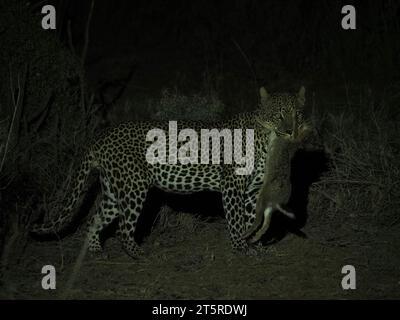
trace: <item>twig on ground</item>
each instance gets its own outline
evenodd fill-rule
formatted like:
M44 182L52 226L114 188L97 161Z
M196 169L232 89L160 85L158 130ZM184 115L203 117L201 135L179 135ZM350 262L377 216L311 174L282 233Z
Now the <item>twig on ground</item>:
M88 249L89 237L88 235L87 235L84 242L82 246L79 254L76 260L71 274L67 281L65 288L62 292L61 294L61 298L63 299L67 298L72 288L80 270L82 265Z

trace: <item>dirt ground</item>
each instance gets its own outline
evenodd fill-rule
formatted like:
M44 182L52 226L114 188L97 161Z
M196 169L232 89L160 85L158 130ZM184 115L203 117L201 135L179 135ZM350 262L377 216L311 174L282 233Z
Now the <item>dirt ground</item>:
M354 220L339 225L335 220L326 221L322 213L310 212L309 220L303 231L307 236L306 240L291 233L277 243L263 247L256 255L234 254L230 247L225 221L221 218L206 219L192 214L177 213L166 209L162 219L158 219L149 237L145 238L142 245L145 252L139 259L132 259L123 252L117 240L111 237L105 242L105 254L101 257L86 255L82 264L74 274L73 269L84 241L83 228L60 241L29 242L17 265L7 270L6 290L2 291L2 298L35 299L58 299L62 298L85 299L354 299L400 299L400 225L383 230L372 225L362 227ZM57 272L57 289L46 291L41 288L41 270L44 264L54 265ZM342 266L351 264L356 268L356 290L342 290ZM75 274L76 278L71 288L66 289L68 279Z

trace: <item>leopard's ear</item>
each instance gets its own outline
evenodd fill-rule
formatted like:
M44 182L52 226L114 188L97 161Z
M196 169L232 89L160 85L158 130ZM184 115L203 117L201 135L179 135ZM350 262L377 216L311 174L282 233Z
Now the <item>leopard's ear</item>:
M302 86L299 91L297 95L297 99L300 107L304 107L305 103L305 88L306 87Z
M269 95L264 87L261 87L260 90L260 98L262 107L266 108L267 102L270 96Z

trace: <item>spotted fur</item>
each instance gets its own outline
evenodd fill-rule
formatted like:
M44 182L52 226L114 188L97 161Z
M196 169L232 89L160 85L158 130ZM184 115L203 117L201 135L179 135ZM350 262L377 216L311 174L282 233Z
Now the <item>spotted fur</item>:
M285 120L294 113L301 122L304 103L304 88L297 94L268 94L261 88L261 103L258 109L253 112L240 114L229 120L216 123L206 123L190 121L178 121L178 130L185 128L192 128L198 131L202 128L254 129L254 169L250 175L237 175L235 172L236 164L207 164L187 165L177 164L173 165L149 164L145 158L146 151L150 143L146 141L146 133L153 128L168 130L168 123L158 122L134 122L124 123L108 130L92 142L87 148L71 182L70 190L57 215L43 224L34 227L33 232L40 234L58 233L68 226L73 218L90 172L94 169L99 170L102 189L102 196L98 210L89 223L89 251L101 251L99 233L116 218L119 222L118 234L124 248L129 255L136 256L141 252L134 239L134 232L149 188L155 186L168 192L189 193L205 190L222 192L223 205L233 249L247 249L247 242L240 237L252 224L255 218L256 197L263 183L265 160L271 147L273 132L279 133L291 131L291 121L287 126ZM261 126L257 119L268 122L270 127Z

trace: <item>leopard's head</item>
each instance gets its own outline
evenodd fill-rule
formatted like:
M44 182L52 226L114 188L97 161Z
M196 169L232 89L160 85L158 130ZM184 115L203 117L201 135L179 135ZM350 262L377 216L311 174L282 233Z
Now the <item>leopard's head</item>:
M309 124L304 119L305 92L305 88L302 86L297 94L279 93L269 94L264 87L260 87L260 93L261 107L260 116L257 118L258 122L268 129L275 132L277 136L281 136L293 141L302 141L311 129Z

